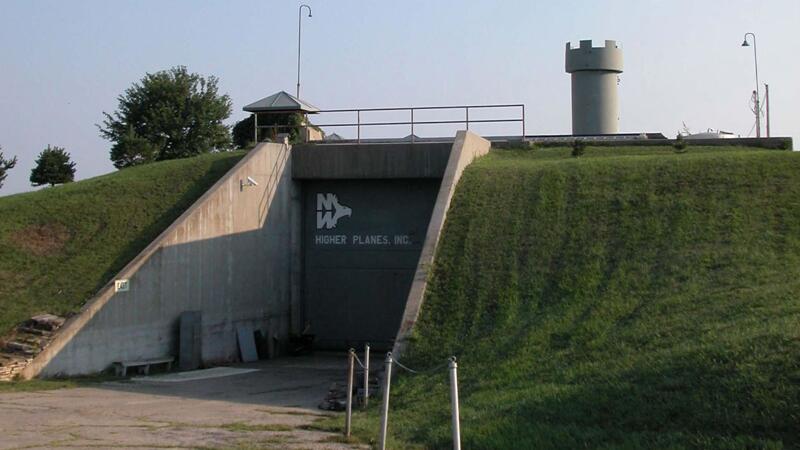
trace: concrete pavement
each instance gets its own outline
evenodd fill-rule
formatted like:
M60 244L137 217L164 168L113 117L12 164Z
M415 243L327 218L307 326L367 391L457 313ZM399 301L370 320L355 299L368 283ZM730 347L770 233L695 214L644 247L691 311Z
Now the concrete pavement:
M341 443L338 435L307 429L308 425L331 414L317 409L332 382L344 380L345 356L336 354L294 358L286 358L237 366L256 371L227 375L219 371L173 374L161 379L157 376L141 381L107 382L90 387L40 392L0 394L0 449L41 448L242 448L347 449L360 447ZM181 376L189 379L177 381Z

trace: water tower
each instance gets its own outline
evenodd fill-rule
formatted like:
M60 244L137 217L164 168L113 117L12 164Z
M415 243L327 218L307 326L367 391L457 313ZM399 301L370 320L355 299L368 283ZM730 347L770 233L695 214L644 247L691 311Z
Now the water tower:
M606 40L604 47L592 47L592 40L581 40L578 48L573 48L569 41L566 45L566 72L571 74L572 94L572 135L598 135L619 133L618 74L623 72L623 55L618 43L613 40Z

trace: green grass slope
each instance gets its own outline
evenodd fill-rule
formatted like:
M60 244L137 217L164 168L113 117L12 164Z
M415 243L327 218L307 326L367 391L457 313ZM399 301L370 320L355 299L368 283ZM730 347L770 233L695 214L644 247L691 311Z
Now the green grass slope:
M138 253L199 197L244 155L240 152L205 155L193 158L162 162L126 169L104 176L39 191L0 198L0 336L20 322L38 313L66 314L76 311Z
M800 447L800 153L693 147L678 155L670 148L588 149L584 158L571 158L567 149L492 152L466 169L451 206L427 295L410 349L402 361L417 368L433 367L455 354L459 362L463 444L469 449L682 449L772 449ZM396 447L446 448L450 446L449 402L446 369L431 375L409 375L401 372L392 393L390 428ZM374 439L378 429L377 405L355 423L360 436Z

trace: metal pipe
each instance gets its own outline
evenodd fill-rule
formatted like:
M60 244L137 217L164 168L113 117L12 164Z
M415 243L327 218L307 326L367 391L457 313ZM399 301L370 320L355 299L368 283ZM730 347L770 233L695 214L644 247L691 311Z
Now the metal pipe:
M452 357L449 365L449 369L451 392L452 429L453 443L453 450L461 450L460 428L459 409L458 387L457 378L457 367L456 358Z
M363 385L364 389L363 400L363 405L365 409L368 406L369 392L369 376L370 354L370 344L366 342L364 352L364 372Z
M254 113L254 144L258 145L258 113Z
M352 398L354 375L355 349L350 348L348 355L348 369L347 392L346 412L345 435L346 437L350 437L351 433L352 415Z
M379 446L380 450L386 450L386 443L388 427L388 420L389 402L391 379L391 372L393 360L391 352L388 352L385 361L385 382L383 392L382 414L380 436Z
M413 124L418 125L445 124L463 124L465 120L440 120L438 121L414 121ZM469 121L472 123L497 123L518 122L522 122L521 118L517 119L473 119ZM375 122L361 123L360 126L385 126L408 125L412 124L412 122L409 121L401 122ZM344 127L348 126L351 127L355 125L351 123L332 123L330 124L315 124L315 126L322 127Z
M298 39L297 62L297 81L296 96L299 100L300 94L300 72L301 40L302 8L305 7L308 9L308 17L312 17L311 7L305 4L301 4L298 9Z
M474 109L505 108L520 107L524 104L490 104L488 105L459 105L437 106L416 106L412 109L419 110L453 109L463 109L467 107ZM330 109L316 111L319 113L331 113L354 112L361 111L365 112L376 111L393 111L408 110L412 107L388 107L384 108L362 108L340 109Z
M412 143L413 143L415 139L414 132L414 108L412 108L410 109L411 119L411 139Z
M526 132L525 115L525 104L494 104L491 105L434 106L412 107L371 108L353 109L340 109L320 110L319 113L348 113L356 112L357 120L355 124L351 122L329 123L315 124L319 127L357 127L357 142L361 144L361 126L395 126L410 125L411 130L412 142L416 142L415 127L419 125L466 124L467 129L474 123L498 123L521 122L523 138ZM470 110L479 109L491 109L493 108L521 108L522 114L521 118L479 119L470 119L469 114ZM439 120L419 121L415 119L415 111L420 110L448 110L452 109L465 109L465 120ZM387 112L390 111L410 111L410 121L369 122L362 124L361 112Z
M769 89L769 85L765 83L765 87L766 119L766 133L768 138L771 137L770 124L770 106Z

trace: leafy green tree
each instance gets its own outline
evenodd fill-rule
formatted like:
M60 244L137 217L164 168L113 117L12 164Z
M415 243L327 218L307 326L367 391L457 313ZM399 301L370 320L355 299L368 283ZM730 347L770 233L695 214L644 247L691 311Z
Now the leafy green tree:
M5 158L2 152L2 147L0 147L0 188L2 187L7 175L8 170L12 169L16 166L17 160L16 156L10 159L5 159Z
M250 116L240 121L236 122L232 129L233 145L239 149L246 149L251 147L254 143L254 116L251 114Z
M116 167L121 168L155 161L182 158L229 148L231 143L230 128L223 123L231 114L232 104L228 95L220 95L218 91L218 79L212 76L206 77L188 72L185 66L177 66L165 71L148 74L118 97L118 109L112 114L104 113L105 119L102 126L98 125L102 137L114 143L110 152L110 157Z
M62 147L52 146L48 145L38 156L36 162L36 166L32 169L30 179L33 186L39 186L47 184L53 185L66 183L74 181L75 169L75 163L71 161L70 154Z

